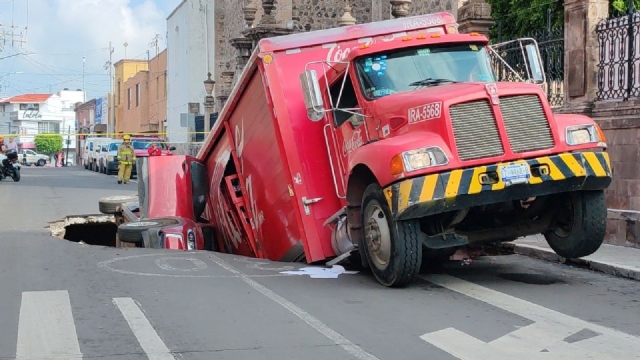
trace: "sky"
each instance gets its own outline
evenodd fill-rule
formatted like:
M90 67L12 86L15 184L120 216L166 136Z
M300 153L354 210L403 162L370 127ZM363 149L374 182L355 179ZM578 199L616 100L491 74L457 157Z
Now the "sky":
M105 66L109 59L109 41L113 42L113 63L125 58L125 42L127 59L147 59L147 50L152 59L156 54L155 46L149 46L156 34L160 35L158 43L159 52L166 48L166 18L182 0L0 0L0 34L5 33L4 41L0 41L0 97L31 93L55 93L66 88L73 90L84 88L87 93L87 100L106 95L109 91L109 76ZM23 38L25 42L11 41L11 37L6 35L12 31L13 23L14 39ZM20 38L20 33L27 35Z

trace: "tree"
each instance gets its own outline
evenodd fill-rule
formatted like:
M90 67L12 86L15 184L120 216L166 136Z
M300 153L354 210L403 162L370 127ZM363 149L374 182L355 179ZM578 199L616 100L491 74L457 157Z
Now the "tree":
M58 134L37 134L34 141L36 148L38 152L50 155L59 151L62 149L63 141L62 135Z
M628 10L629 4L629 0L611 0L610 2L610 6L609 11L611 15L616 16L620 16L626 14ZM640 0L634 0L633 3L634 3L634 7L636 10L640 9Z
M486 0L492 6L492 17L496 22L492 28L490 36L496 42L500 39L505 40L526 36L539 31L560 26L562 26L564 19L564 8L563 1L559 0Z

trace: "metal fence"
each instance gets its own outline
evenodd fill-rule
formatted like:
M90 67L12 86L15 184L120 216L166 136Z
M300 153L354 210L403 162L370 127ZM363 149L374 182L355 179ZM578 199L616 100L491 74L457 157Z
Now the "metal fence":
M552 107L561 107L564 103L564 42L564 27L551 27L536 31L523 37L535 39L538 43L546 77L546 82L543 88ZM501 47L499 53L508 64L521 76L525 73L525 61L519 44L515 41L512 45L508 45ZM519 81L513 73L505 64L495 59L493 63L499 81Z
M602 20L598 24L596 30L599 43L598 88L596 99L601 100L619 99L626 100L632 97L640 97L640 12L634 11L629 14Z

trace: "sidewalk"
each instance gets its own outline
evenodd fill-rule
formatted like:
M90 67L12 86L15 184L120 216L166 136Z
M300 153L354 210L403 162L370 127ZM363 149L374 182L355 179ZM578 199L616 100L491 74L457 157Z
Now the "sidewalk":
M587 267L593 270L616 276L618 276L640 281L640 249L627 247L603 244L595 254L581 259L566 259L555 254L549 246L542 235L537 235L519 239L511 243L506 243L502 245L506 248L513 249L514 253L525 255L549 261L574 264Z

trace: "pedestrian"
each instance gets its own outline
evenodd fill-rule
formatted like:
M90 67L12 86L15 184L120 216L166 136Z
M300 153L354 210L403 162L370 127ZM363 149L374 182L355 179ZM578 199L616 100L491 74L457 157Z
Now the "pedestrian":
M63 152L61 150L60 152L60 156L59 154L60 162L61 167L65 167L66 166L65 161L65 157Z
M131 176L132 168L134 163L136 159L134 149L131 145L129 135L124 135L123 139L123 143L119 146L117 155L119 163L118 184L127 184Z
M54 159L55 167L58 167L59 157L59 152L56 152L54 155Z
M7 144L6 145L6 150L15 150L17 153L18 149L18 144L14 141L14 137L10 137L9 139L9 143Z
M159 146L158 147L156 142L152 142L149 148L148 149L148 155L151 156L158 156L162 155L162 150Z

